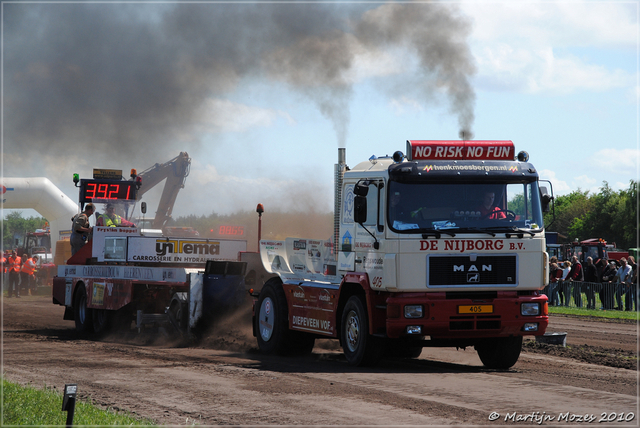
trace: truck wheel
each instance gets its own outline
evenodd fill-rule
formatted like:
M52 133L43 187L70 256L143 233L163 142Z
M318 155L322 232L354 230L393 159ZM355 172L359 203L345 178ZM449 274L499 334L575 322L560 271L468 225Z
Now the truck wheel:
M121 308L116 311L111 311L110 317L110 321L112 328L110 330L120 332L127 332L131 330L131 326L133 318L131 306L130 304Z
M260 293L257 304L256 325L257 339L260 350L264 353L282 355L289 353L289 340L288 318L287 303L284 291L279 281L268 281L263 287Z
M385 342L381 339L368 334L369 328L368 316L365 307L365 301L363 296L351 296L347 302L342 315L341 340L344 353L348 362L353 365L358 366L372 366L377 364L382 357L385 351Z
M486 339L474 346L481 361L487 368L505 370L511 368L517 361L521 352L522 346L522 336Z
M290 337L290 353L301 356L302 355L308 355L312 353L313 348L315 344L315 337L308 333L299 332L295 331L289 331Z
M423 350L422 344L418 343L411 343L417 341L406 341L397 339L389 341L386 348L385 357L393 358L406 359L413 359L418 358L421 354Z
M285 355L305 355L311 353L315 342L315 337L311 334L289 330L287 302L280 280L279 278L268 281L262 288L256 307L256 327L258 345L261 351L268 354Z
M104 309L93 309L92 313L93 328L95 333L100 336L105 334L109 332L112 326L112 317L110 313L111 312Z
M81 334L90 334L93 330L93 322L92 310L87 307L87 299L86 290L84 284L79 284L75 295L74 304L74 315L76 331Z

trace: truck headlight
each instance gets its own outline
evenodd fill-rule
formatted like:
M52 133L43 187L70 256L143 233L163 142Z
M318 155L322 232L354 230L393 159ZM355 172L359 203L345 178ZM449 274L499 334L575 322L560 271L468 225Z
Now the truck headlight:
M422 327L420 326L407 326L406 329L406 333L410 335L421 335L422 333Z
M538 323L525 323L523 327L523 331L528 332L534 332L538 331Z
M404 317L407 318L422 318L423 316L423 306L421 305L408 305L404 306Z
M526 316L535 316L540 315L540 307L539 303L522 303L521 306L521 315Z

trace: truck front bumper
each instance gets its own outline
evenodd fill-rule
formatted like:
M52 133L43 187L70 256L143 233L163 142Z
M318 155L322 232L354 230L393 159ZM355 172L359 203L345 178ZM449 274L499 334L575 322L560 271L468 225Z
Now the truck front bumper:
M500 291L489 297L482 295L464 297L451 293L399 293L387 298L387 308L386 331L387 337L394 338L417 336L428 336L433 339L451 339L543 335L548 325L548 312L547 297L536 292L520 294L514 291Z

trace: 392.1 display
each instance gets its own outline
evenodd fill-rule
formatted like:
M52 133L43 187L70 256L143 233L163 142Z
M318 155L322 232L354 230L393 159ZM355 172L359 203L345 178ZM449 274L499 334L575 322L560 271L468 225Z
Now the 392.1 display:
M109 200L136 200L136 183L131 181L88 179L82 179L80 182L80 203L97 202L101 202Z

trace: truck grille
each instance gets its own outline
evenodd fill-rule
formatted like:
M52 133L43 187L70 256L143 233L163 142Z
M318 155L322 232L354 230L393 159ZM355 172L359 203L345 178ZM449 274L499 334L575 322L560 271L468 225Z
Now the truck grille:
M513 286L517 285L517 256L513 255L509 256L444 256L432 255L427 257L427 279L429 287L448 286L466 286L498 285Z

